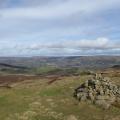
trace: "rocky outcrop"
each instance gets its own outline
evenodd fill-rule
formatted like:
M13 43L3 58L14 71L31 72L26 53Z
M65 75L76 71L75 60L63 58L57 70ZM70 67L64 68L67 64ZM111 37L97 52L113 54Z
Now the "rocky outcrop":
M86 81L77 88L76 88L74 92L74 96L77 100L82 101L89 101L94 104L106 109L107 109L112 105L117 102L119 105L120 103L120 86L118 86L110 82L109 78L104 77L103 78L101 74L96 74L96 76L92 79Z

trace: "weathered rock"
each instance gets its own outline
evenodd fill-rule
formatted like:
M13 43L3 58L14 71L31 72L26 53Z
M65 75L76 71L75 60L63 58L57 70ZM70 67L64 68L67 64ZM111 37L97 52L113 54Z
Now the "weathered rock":
M87 99L87 95L85 94L83 95L82 96L80 100L82 101L86 101Z
M105 109L108 109L110 107L110 103L109 103L104 100L96 100L95 103L96 105Z
M64 120L77 120L76 116L72 115L70 115Z
M76 89L75 88L74 97L75 97L80 101L87 101L87 100L92 102L93 103L106 109L107 109L112 105L113 105L114 102L120 102L120 86L118 86L110 82L110 79L106 77L102 77L102 75L98 74L96 74L96 75L93 79L85 81L86 82L81 85Z

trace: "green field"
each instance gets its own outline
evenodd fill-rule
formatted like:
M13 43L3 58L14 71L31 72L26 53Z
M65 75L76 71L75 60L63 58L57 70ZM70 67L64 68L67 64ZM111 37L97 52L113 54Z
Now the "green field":
M59 80L51 84L48 84L48 81L50 81L50 79L40 79L25 81L17 83L11 84L12 88L11 89L3 88L0 89L0 120L119 120L120 118L120 109L113 106L108 110L104 110L90 103L86 103L84 102L78 103L78 101L73 98L73 94L74 88L75 88L84 81L88 79L90 76L83 75L83 76L63 77ZM114 78L112 78L118 81L118 79L120 80L120 78Z

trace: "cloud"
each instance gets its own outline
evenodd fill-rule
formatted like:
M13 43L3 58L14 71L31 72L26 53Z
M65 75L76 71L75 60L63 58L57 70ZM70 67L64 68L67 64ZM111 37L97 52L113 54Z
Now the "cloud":
M39 7L28 7L14 8L2 9L0 12L1 15L5 18L14 18L12 19L18 18L22 18L20 19L27 18L32 18L37 19L35 18L45 19L49 19L47 18L52 19L58 17L63 17L68 16L75 13L79 11L80 9L81 8L77 7L74 9L72 9L72 5L69 1L69 3L61 4L55 5L57 6L49 5L41 7L37 6ZM79 5L75 4L73 5L77 5L77 6Z
M107 1L100 0L102 1L95 0L91 0L91 2L90 2L87 0L86 1L80 0L68 0L65 2L59 2L58 4L54 4L54 1L53 4L47 4L44 6L38 6L40 5L33 7L24 7L14 8L9 8L1 9L0 12L1 15L6 18L35 18L46 19L50 18L49 19L65 17L78 13L85 15L87 14L91 14L96 12L106 10L104 9L109 9L115 7L119 7L120 1L118 0L105 0Z
M120 0L63 0L0 0L0 50L1 50L0 54L4 54L8 55L10 51L12 55L13 54L24 54L28 55L29 54L33 55L37 54L42 55L70 55L93 54L113 54L120 53L120 25L119 23L120 19L119 15L120 5ZM105 38L99 36L106 36Z
M80 40L63 40L58 42L44 43L41 44L35 43L27 47L26 49L33 50L48 49L67 49L82 50L98 50L113 49L120 49L120 43L114 43L110 40L107 38L98 38L95 40L86 40L88 39Z
M86 39L82 40L63 40L56 42L43 43L45 42L41 43L35 43L26 47L22 48L24 50L29 52L27 53L34 55L51 56L69 56L73 55L71 56L88 55L120 55L120 42L114 42L111 40L107 38L98 38L95 40L90 40Z
M5 47L0 47L0 54L3 56L32 56L36 55L47 56L70 56L87 55L120 55L120 41L118 42L114 42L111 40L110 39L101 37L93 40L86 39L76 40L68 40L52 41L50 43L50 41L46 43L45 41L39 42L41 41L33 41L32 43L28 41L28 42L19 43L19 45L17 41L11 41L13 42L7 41L0 41L0 45L4 46ZM13 43L15 44L10 44Z

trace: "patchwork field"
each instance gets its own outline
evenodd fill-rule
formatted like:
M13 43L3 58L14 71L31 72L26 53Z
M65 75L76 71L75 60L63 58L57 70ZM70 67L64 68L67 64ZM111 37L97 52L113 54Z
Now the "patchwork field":
M85 75L69 76L64 76L56 79L52 76L53 77L32 77L28 76L24 77L13 76L8 78L10 79L9 80L14 81L9 84L11 87L9 88L5 87L1 87L0 90L0 120L119 120L120 118L120 108L114 106L107 110L103 110L103 109L90 103L85 102L81 102L79 103L73 96L74 89L80 85L80 84L86 80L87 80L93 76L89 75ZM120 77L118 76L113 76L115 75L111 76L111 81L116 83L120 85ZM3 75L1 78L0 76L0 81L2 81ZM17 82L16 83L13 78L16 78ZM21 82L18 78L20 79L21 77Z

